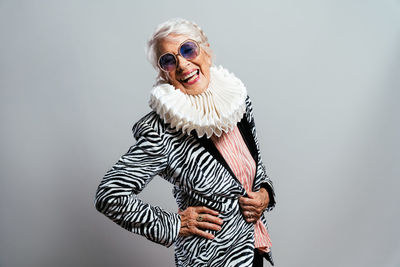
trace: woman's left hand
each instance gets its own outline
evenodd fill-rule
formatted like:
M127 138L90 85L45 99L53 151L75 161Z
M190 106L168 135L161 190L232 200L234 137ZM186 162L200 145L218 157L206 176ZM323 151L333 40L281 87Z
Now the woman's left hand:
M256 223L259 219L264 211L267 207L270 201L268 192L265 188L261 188L258 192L248 192L248 197L241 197L239 198L239 202L242 212L243 215L247 223Z

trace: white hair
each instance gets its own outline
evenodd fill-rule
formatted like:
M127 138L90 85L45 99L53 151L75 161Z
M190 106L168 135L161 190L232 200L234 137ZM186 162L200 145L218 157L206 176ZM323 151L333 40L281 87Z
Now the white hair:
M163 39L167 38L169 34L185 35L192 39L196 41L200 46L209 56L213 57L212 51L208 45L208 39L203 31L196 23L180 18L173 18L162 23L158 25L148 41L147 46L145 50L147 55L147 59L158 72L157 80L159 81L164 79L162 75L162 71L158 67L158 59L160 55L159 45Z

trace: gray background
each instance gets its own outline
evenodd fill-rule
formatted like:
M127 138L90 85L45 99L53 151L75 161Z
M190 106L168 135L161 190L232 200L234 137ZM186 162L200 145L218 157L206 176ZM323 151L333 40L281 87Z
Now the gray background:
M95 191L103 175L134 142L131 132L132 124L150 110L147 103L155 72L145 58L144 51L145 42L155 27L168 18L183 17L196 22L205 30L216 55L216 64L221 64L236 74L244 82L253 101L263 157L277 190L277 206L268 216L276 266L400 266L399 134L400 0L280 1L150 1L139 3L131 1L4 1L0 3L0 97L1 121L0 239L0 266L173 266L173 247L167 249L123 229L96 211L93 205ZM144 200L176 212L170 184L157 177L141 195Z

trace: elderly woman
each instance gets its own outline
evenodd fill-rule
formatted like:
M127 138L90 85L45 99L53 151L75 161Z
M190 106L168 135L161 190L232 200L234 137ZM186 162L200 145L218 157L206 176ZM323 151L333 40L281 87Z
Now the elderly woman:
M271 245L264 211L270 211L275 205L275 196L272 182L267 175L261 159L255 128L252 106L245 87L239 78L222 67L212 65L212 53L206 35L195 23L180 19L172 19L158 26L148 43L148 58L158 71L157 83L152 90L149 103L152 111L135 123L132 130L137 141L104 176L97 190L95 201L95 208L128 231L145 236L149 240L168 247L175 243L175 266L262 266L264 257L273 265L270 249ZM173 184L173 193L179 209L177 213L171 213L158 206L153 206L143 202L137 196L156 174Z

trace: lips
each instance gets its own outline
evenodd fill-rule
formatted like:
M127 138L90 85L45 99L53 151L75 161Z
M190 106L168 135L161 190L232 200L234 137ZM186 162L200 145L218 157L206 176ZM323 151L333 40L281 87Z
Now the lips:
M199 80L200 76L199 69L197 69L183 74L185 74L185 75L182 80L180 81L189 85L193 84Z

